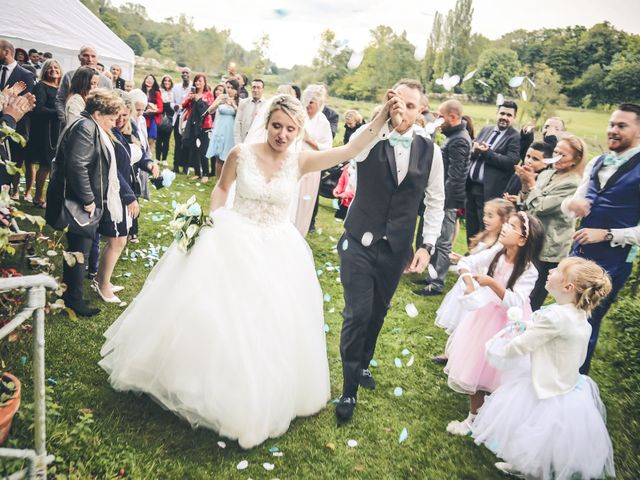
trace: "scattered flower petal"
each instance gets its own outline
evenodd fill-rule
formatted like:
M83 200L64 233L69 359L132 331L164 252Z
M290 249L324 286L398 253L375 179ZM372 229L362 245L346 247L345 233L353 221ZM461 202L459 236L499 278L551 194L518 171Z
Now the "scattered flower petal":
M262 465L264 469L268 471L272 471L276 465L269 463L266 462Z
M356 52L354 51L351 56L347 64L347 68L351 70L353 70L357 69L360 64L361 64L364 57L364 51L360 52Z
M327 333L331 330L330 329L329 325L325 323L324 326L324 332Z
M407 438L408 436L408 432L406 428L406 427L402 429L402 430L399 437L399 443L403 443Z
M414 357L415 356L411 355L410 359L407 361L406 366L409 367L413 365L414 361Z
M330 302L331 300L331 295L329 293L325 293L323 298L325 302Z
M282 452L276 451L278 452L273 452L273 456L276 457L281 457L285 454Z
M402 396L403 392L403 389L400 387L396 387L393 392L396 397L398 397Z
M401 358L396 357L394 361L396 367L398 368L402 368L402 363L400 359Z
M374 359L372 359L369 364L371 367L376 368L378 367L378 362Z
M497 106L501 106L504 103L505 99L503 95L504 94L499 93L496 98L496 104Z
M521 93L521 96L524 102L528 101L528 96L526 90L523 89Z
M326 447L330 449L330 450L334 450L336 449L336 445L334 443L330 442L326 444Z
M339 203L337 199L333 199L332 204L333 208L336 210L338 210L340 207Z
M419 313L417 309L413 303L412 303L405 305L405 311L410 318L415 318Z
M465 75L462 81L463 82L464 82L471 79L475 74L477 70L473 70Z
M357 441L353 439L349 439L347 442L347 446L350 448L354 448L359 445Z
M403 351L401 352L403 356L406 356L410 354L410 351L409 350L405 348L405 349L401 350Z
M546 164L552 164L562 159L562 155L558 155L551 158L543 159L543 162Z
M243 470L247 468L249 464L250 463L246 460L243 460L239 462L236 467L239 470Z
M523 76L517 76L511 78L508 83L510 87L515 88L520 87L525 79L525 77Z
M218 447L223 449L226 448L226 443L223 441L219 441L218 440L217 445L220 446Z
M476 82L486 87L489 87L489 84L488 84L484 81L480 79L476 79Z

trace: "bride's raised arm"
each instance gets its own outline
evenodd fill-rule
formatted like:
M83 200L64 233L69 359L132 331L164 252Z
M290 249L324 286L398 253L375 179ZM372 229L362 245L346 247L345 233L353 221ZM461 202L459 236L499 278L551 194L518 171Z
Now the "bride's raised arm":
M224 162L220 178L216 184L211 194L210 199L209 211L212 212L225 205L231 187L236 179L236 173L237 161L240 145L236 145L230 151L226 161Z
M326 169L353 158L375 140L379 132L389 119L389 112L393 111L399 107L399 98L394 96L390 98L387 92L387 99L382 109L374 119L368 124L363 127L364 131L360 135L354 136L348 144L322 151L304 151L300 153L299 161L301 174L303 175L307 173Z

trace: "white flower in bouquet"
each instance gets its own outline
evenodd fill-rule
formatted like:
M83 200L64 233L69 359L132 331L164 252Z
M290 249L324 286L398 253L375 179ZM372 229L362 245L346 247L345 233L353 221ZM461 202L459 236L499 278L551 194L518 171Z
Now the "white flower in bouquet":
M185 235L186 233L186 238L189 239L193 238L197 233L200 227L196 224L190 224L186 230Z

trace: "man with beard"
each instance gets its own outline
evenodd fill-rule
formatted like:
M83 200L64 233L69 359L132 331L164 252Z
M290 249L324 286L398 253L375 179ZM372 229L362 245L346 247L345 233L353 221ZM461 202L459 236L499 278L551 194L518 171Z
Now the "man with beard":
M562 210L565 215L582 218L580 228L574 235L575 242L572 255L593 260L606 270L612 281L612 292L594 309L588 320L592 327L586 359L580 372L587 375L598 338L601 321L632 271L633 263L640 241L640 105L628 103L621 105L612 113L607 130L607 141L610 152L593 159L586 167L582 182L573 197L563 200Z
M512 101L506 101L497 108L497 125L483 127L472 147L471 162L466 187L467 196L466 207L466 224L468 240L482 230L482 223L484 203L489 200L502 196L505 188L514 171L514 166L519 162L520 144L520 133L512 127L517 111L517 104Z

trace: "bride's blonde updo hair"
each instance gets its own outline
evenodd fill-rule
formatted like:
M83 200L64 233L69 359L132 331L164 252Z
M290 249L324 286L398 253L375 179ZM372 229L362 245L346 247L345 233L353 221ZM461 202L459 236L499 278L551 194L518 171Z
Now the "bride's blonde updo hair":
M560 269L565 281L574 285L576 294L576 299L575 303L577 308L585 311L590 312L610 293L612 288L611 279L604 269L592 261L577 257L570 257L561 261L558 267Z
M275 111L281 110L289 116L299 128L298 136L302 135L306 119L306 111L299 100L293 96L284 94L274 96L267 114L265 128L268 128L271 117Z

